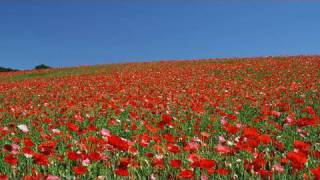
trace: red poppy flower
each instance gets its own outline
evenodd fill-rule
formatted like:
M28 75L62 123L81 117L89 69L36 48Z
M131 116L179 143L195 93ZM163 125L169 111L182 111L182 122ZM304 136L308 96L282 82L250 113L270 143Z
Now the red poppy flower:
M305 117L306 118L301 118L297 120L296 125L297 123L298 127L311 126L315 125L316 123L314 119L309 118Z
M52 153L53 153L54 148L56 145L56 143L52 141L44 141L46 142L42 142L38 145L38 149L40 152L45 154L48 155Z
M95 161L100 161L102 159L100 153L96 152L92 152L88 154L90 160Z
M302 141L296 140L294 142L294 147L300 151L306 153L310 151L310 149L311 145Z
M320 151L313 151L312 154L313 157L316 158L320 159Z
M180 167L182 163L181 160L180 160L174 159L176 160L171 160L170 163L171 166L175 168L179 168Z
M67 155L70 160L76 161L81 159L81 155L75 152L68 152Z
M224 130L228 132L230 134L235 134L239 131L239 127L238 129L237 127L232 125L228 123L227 122L224 126Z
M217 169L214 171L218 174L223 175L228 175L230 172L230 170L221 168Z
M205 160L200 160L199 165L200 169L201 168L209 169L214 167L216 163L215 162L214 160L209 160L203 159Z
M166 141L170 143L174 143L174 138L171 134L165 133L164 135L163 133L163 138L167 140Z
M180 148L179 147L175 145L169 144L168 147L168 151L173 153L177 153L180 152Z
M89 136L89 139L88 137L89 142L94 143L98 143L99 142L99 138L98 138L95 136Z
M22 152L25 154L32 155L33 153L33 152L30 148L26 147L24 147L23 149L22 147Z
M129 173L127 168L119 168L115 170L115 173L118 175L123 176L127 177L125 176L129 176Z
M158 128L159 126L162 130L163 129L165 125L172 125L172 117L170 115L166 114L162 114L161 117L162 119L163 120L158 123Z
M162 169L163 167L164 169L164 162L162 158L154 157L155 158L151 158L152 164L152 165Z
M193 178L193 171L191 170L183 170L178 174L177 178Z
M12 165L17 165L18 160L13 154L9 154L5 156L4 159L5 162L8 163Z
M24 145L27 146L33 146L34 145L33 141L29 138L24 138Z
M9 179L7 175L0 175L0 180L8 180Z
M269 135L260 135L259 138L259 140L263 143L267 144L271 142L271 139Z
M272 171L269 171L267 170L262 169L257 172L261 175L261 177L264 179L272 179Z
M307 161L307 157L304 153L298 152L288 152L287 157L291 162L291 166L296 169L300 169L299 170L304 168L305 164Z
M311 170L312 174L315 176L315 180L320 180L320 166L319 166L316 168Z
M80 175L84 174L88 172L87 168L83 166L75 166L77 167L73 167L73 171L78 175Z
M244 128L243 132L243 136L249 138L258 138L259 134L256 128Z
M162 117L162 121L164 121L166 123L170 123L172 121L172 117L168 114L162 114L161 117Z
M68 122L67 125L69 130L72 131L78 131L79 130L79 126L70 122Z
M254 169L256 172L264 168L266 164L266 159L265 161L264 157L258 156L259 157L255 158L252 164L253 164Z
M120 150L127 151L128 151L129 147L129 146L128 142L117 136L112 135L108 137L108 143L114 147Z
M38 165L48 165L49 163L47 156L43 154L38 153L33 155L34 163Z

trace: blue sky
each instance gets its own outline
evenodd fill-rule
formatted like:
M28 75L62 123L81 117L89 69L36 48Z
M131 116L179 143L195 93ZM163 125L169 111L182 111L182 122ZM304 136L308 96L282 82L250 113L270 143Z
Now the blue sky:
M42 63L57 67L112 63L138 61L227 57L244 57L274 55L320 54L320 2L312 1L235 1L222 0L202 1L184 1L180 0L162 1L153 0L145 1L88 1L49 1L4 1L0 1L0 66L12 67L22 69L30 69L37 65Z

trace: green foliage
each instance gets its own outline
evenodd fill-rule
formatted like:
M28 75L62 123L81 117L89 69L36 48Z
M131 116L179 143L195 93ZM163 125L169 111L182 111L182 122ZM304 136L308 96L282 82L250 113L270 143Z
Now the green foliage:
M15 69L3 67L0 66L0 72L12 72L17 71L19 70Z
M34 69L38 70L43 69L50 69L51 67L47 65L43 64L39 64L41 65L37 65Z

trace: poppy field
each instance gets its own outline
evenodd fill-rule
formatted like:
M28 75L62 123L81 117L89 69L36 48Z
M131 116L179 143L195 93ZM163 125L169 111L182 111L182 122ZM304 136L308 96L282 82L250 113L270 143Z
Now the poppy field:
M0 179L44 179L48 180L71 179L202 179L320 179L320 56L296 56L294 57L274 57L219 60L215 59L184 61L170 61L101 65L44 70L0 73Z

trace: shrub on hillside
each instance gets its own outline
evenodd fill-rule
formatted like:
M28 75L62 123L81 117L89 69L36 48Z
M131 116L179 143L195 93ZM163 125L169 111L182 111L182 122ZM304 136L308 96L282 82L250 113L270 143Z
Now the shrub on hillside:
M18 71L18 70L10 68L2 67L0 65L0 72L9 72Z
M43 69L50 69L51 67L47 65L43 64L39 64L41 65L36 66L34 69L38 70Z

